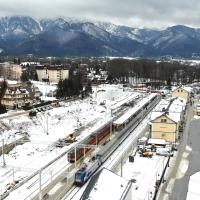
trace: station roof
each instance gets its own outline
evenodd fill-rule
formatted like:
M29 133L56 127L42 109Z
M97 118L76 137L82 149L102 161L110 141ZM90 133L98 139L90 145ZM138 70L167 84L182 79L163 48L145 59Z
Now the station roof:
M116 174L105 168L104 168L95 175L97 176L93 176L91 179L84 192L80 199L81 200L100 200L104 199L115 200L123 200L126 195L127 191L131 188L131 182L128 181L122 177Z
M145 98L131 109L115 121L114 122L115 125L119 125L123 124L132 116L139 110L154 97L158 94L152 93L154 94L151 94L147 97Z

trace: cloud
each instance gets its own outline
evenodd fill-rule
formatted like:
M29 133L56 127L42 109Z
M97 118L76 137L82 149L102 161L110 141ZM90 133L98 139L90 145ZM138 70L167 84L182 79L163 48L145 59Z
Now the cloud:
M200 0L192 0L188 1L184 0L166 0L168 1L160 0L90 0L11 0L3 1L5 0L0 0L0 10L1 16L12 15L26 15L38 18L72 17L86 19L106 21L110 21L114 23L137 27L150 27L163 28L167 26L178 24L188 25L190 26L199 27L200 7Z

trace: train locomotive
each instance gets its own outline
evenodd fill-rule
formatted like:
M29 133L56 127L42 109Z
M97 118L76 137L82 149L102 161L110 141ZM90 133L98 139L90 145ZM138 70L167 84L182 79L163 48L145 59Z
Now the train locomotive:
M92 157L92 158L89 162L85 163L82 163L80 167L76 173L75 174L75 185L80 186L84 185L87 181L99 167L100 166L102 165L101 157L100 155L96 155L96 157Z

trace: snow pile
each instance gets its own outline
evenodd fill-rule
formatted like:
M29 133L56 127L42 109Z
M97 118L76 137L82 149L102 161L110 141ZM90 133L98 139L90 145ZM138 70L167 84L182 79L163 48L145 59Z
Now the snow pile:
M31 81L31 82L34 86L38 87L38 88L42 94L43 98L46 97L51 94L51 96L53 92L56 91L57 87L57 83L50 83L35 81Z

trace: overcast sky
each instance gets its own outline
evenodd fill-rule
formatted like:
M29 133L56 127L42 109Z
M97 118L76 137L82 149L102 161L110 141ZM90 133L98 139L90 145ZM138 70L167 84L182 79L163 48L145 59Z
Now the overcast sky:
M168 26L179 24L187 25L193 27L200 27L200 0L0 0L0 16L15 15L26 15L40 19L41 18L71 17L85 19L98 20L103 21L107 21L112 22L118 24L122 24L134 27L164 28Z

